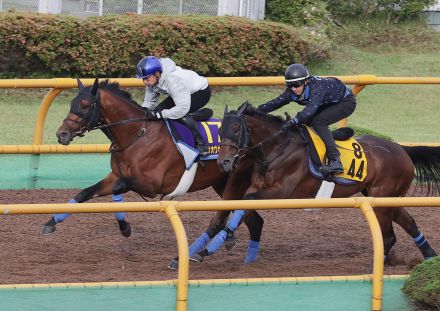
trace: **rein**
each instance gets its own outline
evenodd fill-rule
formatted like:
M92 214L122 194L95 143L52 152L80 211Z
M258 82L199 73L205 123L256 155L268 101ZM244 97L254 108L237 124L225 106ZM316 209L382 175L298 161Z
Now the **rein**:
M99 129L101 130L104 129L117 125L125 124L133 122L145 121L149 119L146 118L134 118L130 119L127 119L114 122L106 124L103 124L95 126L88 131Z
M92 103L89 111L85 114L76 109L71 109L71 112L81 118L80 121L75 120L67 118L63 120L63 123L69 121L75 123L79 125L79 130L74 133L80 136L84 136L85 131L102 130L111 141L110 152L121 152L132 145L140 138L148 133L148 131L146 128L146 124L142 127L133 139L126 145L122 147L118 148L116 143L114 141L111 134L107 129L114 126L126 124L134 122L139 122L143 121L145 124L148 119L146 117L140 118L134 118L122 120L106 124L103 124L100 120L101 116L100 109L100 103L99 90L96 96L90 94L85 92L78 92L91 98ZM82 124L83 121L88 123L85 125Z
M237 160L236 165L237 165L239 160L240 160L250 151L254 150L254 149L259 151L263 158L261 162L265 163L267 162L266 157L262 149L263 145L268 142L272 140L276 137L283 133L282 131L277 132L271 136L250 147L246 146L245 146L241 148L237 148L237 153L232 157ZM234 147L236 146L229 145L229 146Z
M250 139L250 129L246 125L244 121L244 115L239 116L229 116L231 117L239 122L239 126L240 130L238 134L238 139L233 139L236 137L230 133L221 133L222 139L227 138L234 143L230 143L222 142L222 145L228 146L237 149L237 152L233 155L234 163L234 167L237 167L239 161L251 151L256 150L257 152L257 158L262 161L263 166L266 166L268 162L262 148L264 144L269 142L281 134L285 134L280 130L269 137L264 139L258 143L252 146L248 146ZM225 115L223 122L225 123L227 116Z

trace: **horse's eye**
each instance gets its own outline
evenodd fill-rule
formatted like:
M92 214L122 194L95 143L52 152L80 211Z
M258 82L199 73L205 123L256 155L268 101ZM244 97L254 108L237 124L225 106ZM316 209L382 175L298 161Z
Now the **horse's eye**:
M234 133L238 133L240 128L239 129L239 125L235 124L234 123L231 127L232 132Z
M89 105L87 101L81 101L79 105L79 107L81 110L85 110L89 108Z

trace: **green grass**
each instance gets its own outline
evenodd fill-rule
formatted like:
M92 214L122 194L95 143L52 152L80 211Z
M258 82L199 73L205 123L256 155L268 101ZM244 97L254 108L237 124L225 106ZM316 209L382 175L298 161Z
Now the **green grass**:
M365 88L358 96L358 106L348 123L361 128L369 129L389 137L396 141L438 142L440 131L440 116L439 101L440 85L372 85ZM315 75L347 75L370 74L389 77L408 76L440 77L440 67L437 62L440 57L440 50L424 43L421 50L417 50L412 43L406 46L405 40L400 44L392 45L393 42L383 42L373 45L374 40L370 38L371 42L367 45L356 42L351 45L339 37L327 61L316 64L308 64L310 72ZM0 89L0 144L32 144L35 121L40 103L48 90L9 90ZM256 106L273 98L283 91L283 86L278 87L214 87L212 97L208 107L213 108L215 117L222 117L225 105L234 110L247 99ZM49 111L44 131L43 143L56 143L55 131L68 113L70 100L75 96L76 90L67 90L57 97ZM84 138L76 139L73 143L108 143L107 139L100 131L88 133ZM293 115L302 108L298 104L292 103L273 113L279 115L284 115L284 110ZM143 89L128 89L140 104L143 98ZM440 41L434 33L432 42L434 46ZM404 29L405 33L417 31L417 26L409 29Z

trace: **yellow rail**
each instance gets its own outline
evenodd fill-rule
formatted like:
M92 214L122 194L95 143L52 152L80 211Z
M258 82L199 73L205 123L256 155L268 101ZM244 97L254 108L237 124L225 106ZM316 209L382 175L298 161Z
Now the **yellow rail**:
M397 207L406 206L411 207L440 206L440 197L420 198L384 198L352 197L354 198L316 199L257 200L205 201L185 201L136 202L118 203L104 203L58 204L0 204L0 213L5 215L14 214L41 214L64 213L86 213L109 212L164 212L172 224L177 240L179 260L177 287L176 310L180 311L187 310L189 265L188 256L188 244L186 234L178 213L180 211L206 211L243 209L247 210L276 209L332 208L359 208L367 221L371 232L373 243L373 265L371 310L382 310L383 278L383 263L384 253L382 236L378 221L371 207Z
M8 79L0 80L0 88L51 88L43 100L40 106L36 122L33 139L33 144L42 145L44 124L48 110L55 98L65 89L77 88L77 83L76 79L68 78L55 78L53 79ZM440 84L440 78L436 77L378 77L374 75L355 75L353 76L336 76L345 83L352 85L353 93L356 95L368 85L381 84ZM276 77L209 77L208 79L210 86L259 86L280 85L284 85L284 79L281 75ZM110 81L118 82L123 87L142 87L144 86L141 80L133 78L109 78ZM80 79L86 85L91 85L95 79ZM347 126L347 120L342 120L338 126Z
M0 145L0 154L46 154L69 153L108 153L109 151L110 144L74 144L66 146L60 145L51 144L49 145ZM404 142L397 142L401 145L408 146L440 146L440 143L430 143L422 142L424 143Z
M62 145L58 145L52 144L54 145L0 145L0 154L42 154L65 153L108 153L109 151L110 144L80 144L76 145L74 144L66 146Z

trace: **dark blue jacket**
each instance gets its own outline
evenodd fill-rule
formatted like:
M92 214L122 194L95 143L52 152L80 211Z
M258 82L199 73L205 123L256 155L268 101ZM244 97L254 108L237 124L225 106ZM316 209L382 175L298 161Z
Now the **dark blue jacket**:
M271 112L293 101L306 107L296 115L299 123L308 123L318 111L318 108L338 103L351 93L351 89L338 79L336 78L322 78L314 76L311 76L303 92L300 96L295 95L289 87L278 97L258 107L258 109L264 112Z

